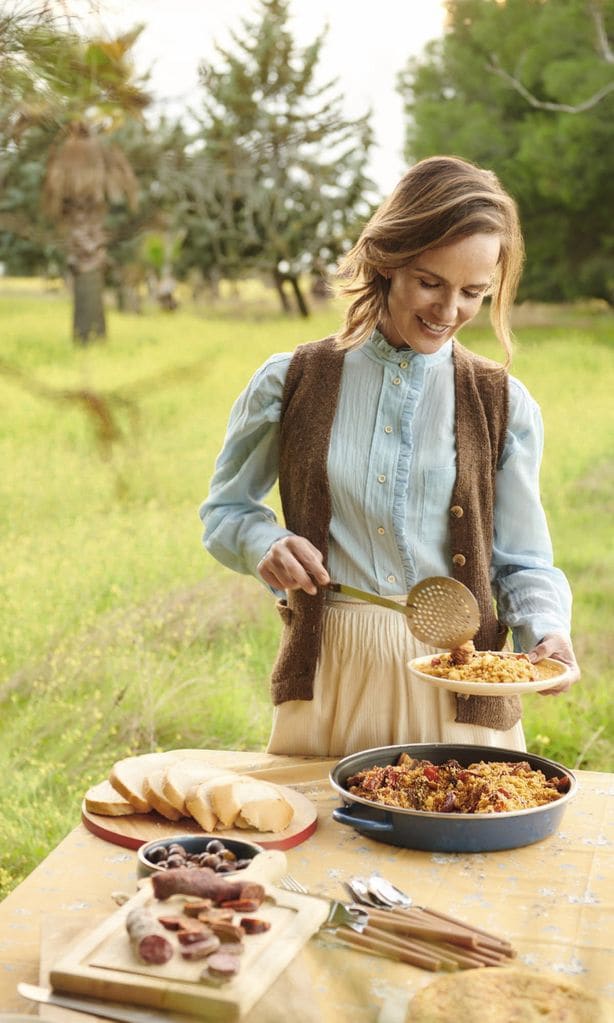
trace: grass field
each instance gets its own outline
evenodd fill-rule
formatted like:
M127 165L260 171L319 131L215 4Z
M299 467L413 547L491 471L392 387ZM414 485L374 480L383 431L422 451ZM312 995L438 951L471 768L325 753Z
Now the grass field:
M26 286L0 290L1 515L2 597L0 609L0 768L6 780L1 800L0 894L6 894L78 820L81 796L89 784L103 778L116 758L148 749L181 747L260 748L269 729L268 673L278 640L278 620L267 593L256 581L231 574L202 553L197 508L205 493L233 398L266 356L333 331L340 312L332 306L318 310L308 321L286 318L256 300L239 311L227 301L211 312L183 307L175 314L109 315L109 342L77 350L69 340L70 306L61 292L45 293ZM513 369L541 404L547 428L542 490L559 565L568 573L575 595L574 636L584 680L567 697L524 699L528 747L571 765L596 770L612 770L612 633L614 554L611 540L613 415L611 398L614 355L611 314L589 308L518 317L519 346ZM474 350L497 355L483 323L463 333Z

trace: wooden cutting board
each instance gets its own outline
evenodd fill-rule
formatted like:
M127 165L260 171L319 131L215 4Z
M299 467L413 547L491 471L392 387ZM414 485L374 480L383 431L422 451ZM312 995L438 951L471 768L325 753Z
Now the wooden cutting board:
M144 964L134 956L125 928L125 916L134 906L147 906L158 915L178 913L186 900L186 896L176 896L163 902L156 901L148 879L137 895L101 923L82 936L50 969L50 984L56 989L114 1001L131 1002L164 1010L196 1015L205 1020L231 1023L249 1011L326 919L329 908L328 901L284 891L265 882L267 898L255 915L271 922L270 930L262 934L246 936L239 974L222 987L213 987L198 979L206 961L188 963L177 952L168 963L158 966ZM270 869L271 860L278 877L280 852L271 852L255 858L243 874L259 878ZM174 940L173 932L168 932L169 939Z
M146 842L179 835L203 835L203 830L193 818L182 818L178 821L170 821L154 811L146 814L136 814L118 817L106 816L90 813L83 802L81 814L85 827L100 838L126 848L137 849ZM282 832L260 832L250 829L226 829L214 832L222 841L226 838L252 841L266 849L287 850L303 842L313 834L317 827L317 808L305 795L285 786L279 786L281 792L294 808L294 816L289 826Z

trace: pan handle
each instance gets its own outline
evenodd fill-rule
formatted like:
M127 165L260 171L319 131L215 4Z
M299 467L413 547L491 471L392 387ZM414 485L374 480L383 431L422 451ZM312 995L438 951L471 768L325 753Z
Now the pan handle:
M370 832L380 834L388 834L393 831L394 825L391 819L380 821L366 818L359 816L359 804L353 804L335 808L332 813L333 820L341 824L353 826L360 826L361 830L366 833Z

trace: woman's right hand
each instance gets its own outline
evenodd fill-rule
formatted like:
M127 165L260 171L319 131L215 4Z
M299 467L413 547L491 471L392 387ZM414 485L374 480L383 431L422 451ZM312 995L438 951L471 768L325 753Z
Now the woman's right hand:
M301 589L312 595L317 594L317 584L325 585L331 580L323 564L323 555L310 541L303 537L291 535L274 542L258 565L257 570L265 583L279 590L292 590Z

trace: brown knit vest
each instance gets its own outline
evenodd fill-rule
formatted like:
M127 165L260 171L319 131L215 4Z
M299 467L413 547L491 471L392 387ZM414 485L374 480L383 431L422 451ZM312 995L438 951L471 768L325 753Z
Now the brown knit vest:
M505 370L496 363L477 357L455 342L453 348L456 414L457 473L451 508L452 573L474 592L480 608L481 626L474 643L478 649L501 649L507 630L497 622L491 595L489 574L496 468L504 442L507 420L507 391ZM297 347L289 367L282 400L280 430L279 485L286 526L296 534L307 537L322 553L327 564L331 502L327 471L327 455L336 408L345 352L335 346L333 337ZM300 590L288 592L288 600L278 604L285 626L271 679L273 701L276 705L291 699L313 699L313 684L319 652L324 595L323 589L313 596ZM456 720L506 730L518 720L522 711L517 697L480 697L458 698Z

